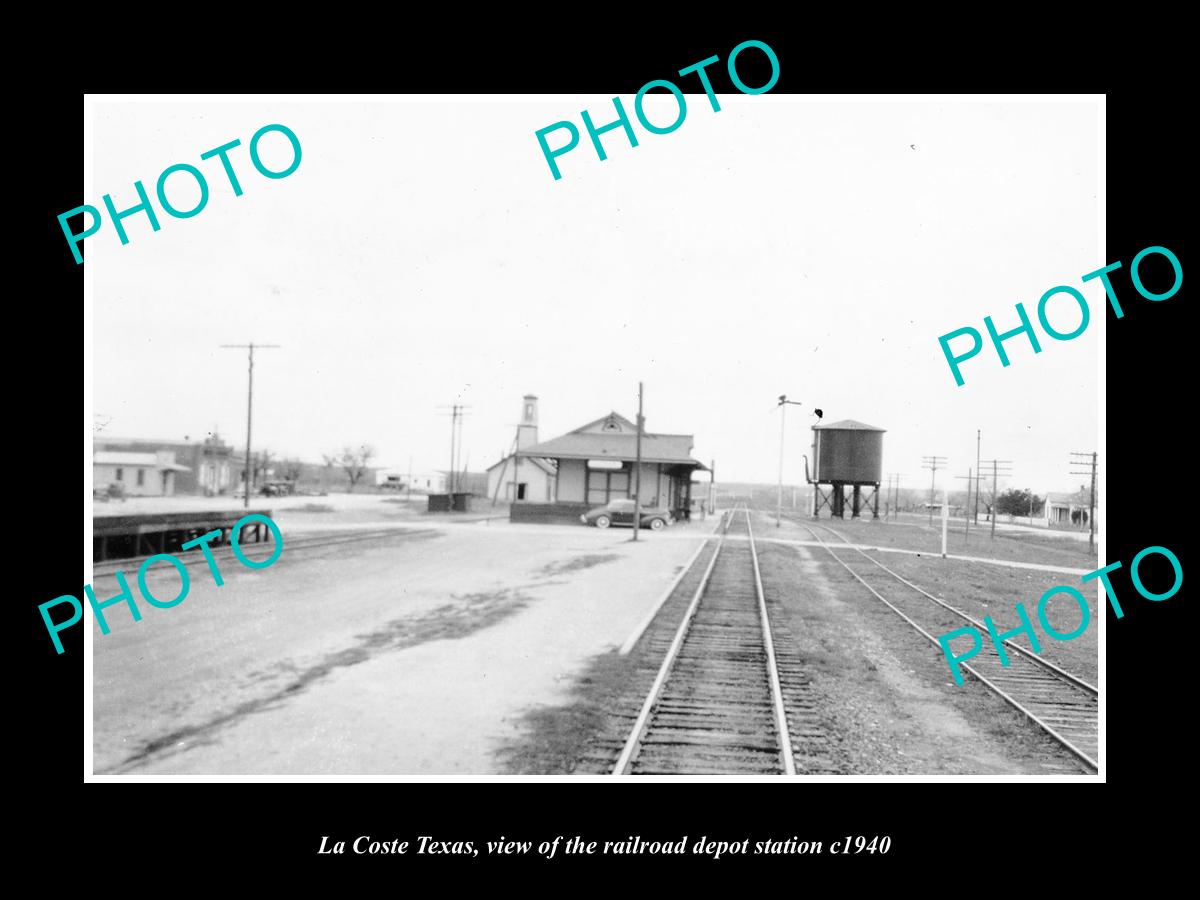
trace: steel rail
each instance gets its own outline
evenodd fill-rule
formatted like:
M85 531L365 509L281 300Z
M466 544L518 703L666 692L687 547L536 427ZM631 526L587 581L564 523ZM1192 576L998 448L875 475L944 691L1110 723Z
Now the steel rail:
M733 512L729 512L721 533L705 571L671 643L619 757L611 772L615 777L625 774L646 729L651 711L658 698L667 676L674 663L711 575L724 544L724 537Z
M672 679L678 672L678 664L694 628L698 623L698 611L704 598L709 595L718 561L726 547L726 536L738 513L745 514L750 557L753 567L758 638L762 643L767 687L770 693L771 721L776 732L779 760L784 774L795 775L795 764L774 643L748 504L740 503L723 518L716 546L654 678L611 773L614 777L631 773L637 755L655 728L654 721L660 704L671 690Z
M721 521L717 522L712 530L701 538L701 542L687 562L674 577L653 607L621 646L618 652L621 657L627 655L639 641L663 606L698 559L707 543L724 523L724 513Z
M766 653L773 704L785 775L796 775L792 747L774 650L774 645L762 583L759 563L751 523L750 511L747 506L745 512L755 579L755 584Z
M849 547L904 584L966 621L970 622L983 632L988 630L985 624L912 583L852 543L843 535L833 529L815 522L814 525L834 535ZM1073 683L1078 687L1098 697L1098 688L1059 667L1030 650L1005 638L1002 643L1040 666L1047 668L1058 676Z
M1066 737L1019 701L968 663L962 662L959 666L986 686L1006 702L1020 712L1030 721L1045 731L1066 749L1093 770L1098 770L1098 763ZM937 639L884 597L852 569L845 561L841 559L830 545L825 542L808 523L797 523L802 524L835 560L875 596L933 644L941 651L941 644ZM887 569L872 558L866 557L883 569ZM924 594L920 589L915 589Z

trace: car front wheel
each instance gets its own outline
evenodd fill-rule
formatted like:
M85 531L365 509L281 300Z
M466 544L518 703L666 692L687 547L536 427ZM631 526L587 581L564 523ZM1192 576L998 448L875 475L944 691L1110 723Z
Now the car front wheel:
M651 520L649 524L651 529L656 531L660 530L665 526L665 522L660 518L656 518Z
M595 525L599 528L607 528L610 526L611 522L610 518L606 515L602 515L597 518Z

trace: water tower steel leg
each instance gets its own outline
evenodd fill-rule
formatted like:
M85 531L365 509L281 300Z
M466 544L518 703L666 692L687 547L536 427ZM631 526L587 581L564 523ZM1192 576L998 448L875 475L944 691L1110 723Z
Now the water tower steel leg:
M852 486L852 511L851 518L858 518L860 515L861 501L861 486L857 483Z
M874 487L873 508L873 519L879 519L879 488L880 486L877 482Z

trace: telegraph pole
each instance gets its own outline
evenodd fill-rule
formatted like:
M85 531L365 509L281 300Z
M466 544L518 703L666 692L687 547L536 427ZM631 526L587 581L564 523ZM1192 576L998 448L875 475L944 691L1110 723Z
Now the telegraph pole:
M781 412L781 428L780 451L779 470L777 496L777 528L781 526L782 500L782 486L784 466L786 405L802 405L799 401L789 401L786 395L779 395L778 402Z
M892 514L893 520L898 520L899 503L898 496L899 483L902 477L901 473L888 473L889 487L889 493L892 497Z
M710 501L709 505L710 513L715 513L716 498L715 475L715 460L710 460Z
M922 467L927 468L931 470L931 482L929 508L929 525L932 526L933 518L933 509L935 496L936 472L939 467L945 468L947 460L945 457L937 456L924 456L922 459Z
M638 393L638 403L636 443L635 494L635 507L633 540L638 541L641 525L641 486L643 415L643 383L639 380Z
M453 484L455 467L456 443L456 435L459 410L458 405L452 405L452 416L450 460L450 465L447 474L447 493L453 493L454 488Z
M994 541L997 513L998 485L998 475L1003 474L1007 477L1011 476L1011 461L999 460L994 459L986 462L990 464L992 469L993 483L991 510L991 537ZM1004 471L1000 471L1003 466Z
M977 463L975 468L976 478L980 477L982 471L981 466L980 450L981 444L981 430L977 428ZM978 525L979 489L978 481L976 484L974 514L975 524Z
M1090 469L1091 483L1089 495L1089 548L1094 550L1095 536L1094 514L1098 455L1096 451L1092 452L1071 452L1071 456L1076 458L1071 460L1072 465L1089 465L1087 458L1090 456ZM1089 474L1089 472L1072 470L1071 474Z
M454 404L448 407L444 405L438 407L438 409L451 409L451 425L450 467L447 472L445 492L449 494L453 494L457 485L457 461L461 451L459 447L461 422L465 417L465 410L470 407L460 404ZM516 487L514 482L514 500ZM503 471L500 477L503 478Z
M971 522L971 486L973 477L973 473L970 468L965 478L967 482L967 501L964 509L965 527L965 536L964 541L969 543L969 530ZM960 479L965 476L955 476Z
M219 345L224 348L248 349L248 393L246 450L245 461L244 508L248 508L250 495L252 487L251 448L254 353L254 349L271 349L280 348L282 345L264 344L256 344L251 342L245 345Z

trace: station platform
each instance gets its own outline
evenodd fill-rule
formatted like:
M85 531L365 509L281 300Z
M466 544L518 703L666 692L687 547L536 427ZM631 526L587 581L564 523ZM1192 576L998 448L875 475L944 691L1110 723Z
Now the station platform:
M148 513L125 513L117 515L94 515L93 520L93 558L95 562L179 550L182 544L202 535L217 530L221 531L220 537L212 541L213 545L228 544L238 521L251 511L240 509L236 510L201 510ZM259 543L269 531L262 522L254 522L243 526L238 537L239 543L252 538ZM271 510L256 509L252 511L271 518Z

